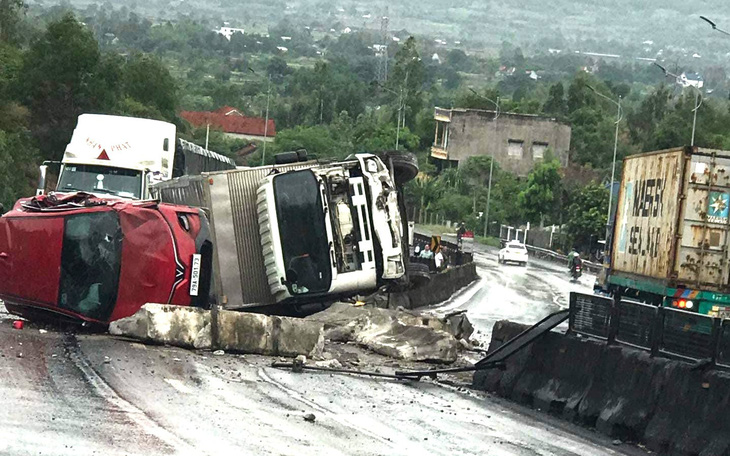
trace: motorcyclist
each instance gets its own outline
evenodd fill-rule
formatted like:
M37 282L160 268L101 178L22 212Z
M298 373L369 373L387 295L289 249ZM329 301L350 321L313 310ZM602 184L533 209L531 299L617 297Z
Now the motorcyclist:
M571 274L575 274L576 270L577 267L582 265L582 261L578 252L574 252L576 253L571 257L570 258L570 270Z

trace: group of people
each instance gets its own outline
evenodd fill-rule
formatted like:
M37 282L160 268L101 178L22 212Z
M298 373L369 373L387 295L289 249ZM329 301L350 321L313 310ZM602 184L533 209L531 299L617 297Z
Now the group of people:
M433 260L435 265L436 270L441 270L445 265L444 256L440 248L435 253L431 250L430 245L426 244L425 246L416 245L414 249L415 257L426 259Z

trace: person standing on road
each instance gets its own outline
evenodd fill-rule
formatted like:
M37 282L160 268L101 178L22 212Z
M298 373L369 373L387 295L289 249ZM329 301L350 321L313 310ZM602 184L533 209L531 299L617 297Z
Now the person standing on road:
M429 259L433 259L434 255L430 248L431 247L427 244L422 251L419 256L421 258Z
M442 270L442 268L444 264L444 257L440 249L434 256L434 260L436 269L438 271Z

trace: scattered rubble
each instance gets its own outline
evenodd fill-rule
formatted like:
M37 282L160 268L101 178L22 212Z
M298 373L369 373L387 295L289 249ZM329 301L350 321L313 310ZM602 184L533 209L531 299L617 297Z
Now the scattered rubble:
M316 418L314 414L310 413L308 413L303 416L304 421L310 422L314 422Z
M335 303L328 309L308 317L306 319L323 323L327 340L338 342L354 342L380 354L407 361L426 361L444 363L453 363L457 358L459 343L458 338L468 338L474 330L463 312L457 313L443 319L400 309L386 309L364 306L355 306L345 303Z

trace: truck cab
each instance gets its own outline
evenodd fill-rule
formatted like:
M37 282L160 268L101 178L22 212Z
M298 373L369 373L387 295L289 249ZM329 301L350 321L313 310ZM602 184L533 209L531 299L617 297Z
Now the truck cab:
M187 173L191 168L196 172L235 168L235 164L231 159L207 150L176 137L176 126L171 123L156 120L130 117L92 114L81 114L61 162L56 189L58 193L86 192L101 197L123 198L140 200L149 199L149 185ZM37 196L45 192L48 164L43 164L41 170Z
M272 293L278 301L307 295L338 294L376 288L381 280L394 280L402 277L405 271L402 244L403 233L396 190L388 170L380 159L374 155L362 154L351 161L270 175L263 180L258 190L259 220L268 278Z

